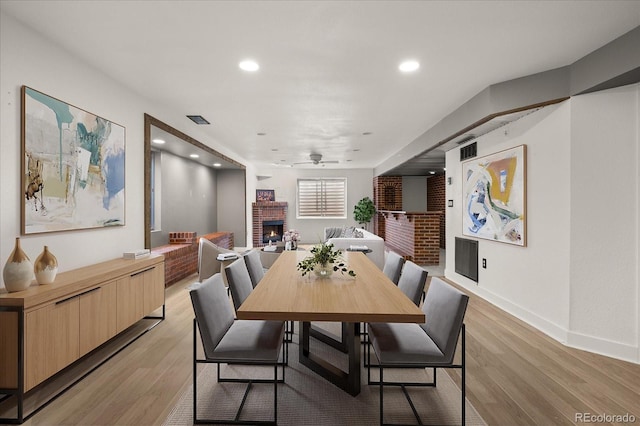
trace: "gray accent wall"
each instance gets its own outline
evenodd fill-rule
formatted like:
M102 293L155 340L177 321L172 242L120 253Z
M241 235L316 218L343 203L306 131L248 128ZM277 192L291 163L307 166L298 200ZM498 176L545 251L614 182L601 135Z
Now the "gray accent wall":
M195 231L200 236L217 230L217 178L216 173L213 169L162 151L161 156L161 186L160 190L161 198L161 216L160 229L152 232L152 247L164 245L169 243L169 232L188 232Z
M245 247L247 236L245 220L246 216L245 207L244 199L246 174L244 170L217 170L217 192L218 196L217 211L217 230L224 231L230 231L234 233L234 246Z

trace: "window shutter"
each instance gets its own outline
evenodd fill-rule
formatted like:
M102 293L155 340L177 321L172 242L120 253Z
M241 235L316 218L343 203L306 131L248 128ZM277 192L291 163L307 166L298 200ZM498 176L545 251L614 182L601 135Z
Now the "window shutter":
M297 218L346 218L346 178L317 178L313 179L298 179Z

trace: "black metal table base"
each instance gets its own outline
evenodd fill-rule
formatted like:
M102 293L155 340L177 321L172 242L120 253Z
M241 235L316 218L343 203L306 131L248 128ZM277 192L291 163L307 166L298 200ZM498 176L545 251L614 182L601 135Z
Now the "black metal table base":
M360 363L361 355L359 329L359 323L342 323L342 339L339 341L328 334L316 329L312 329L310 322L300 322L300 333L299 356L300 363L315 372L341 389L353 396L357 396L361 390L361 380ZM314 337L347 354L348 354L349 365L348 372L343 370L310 352L310 337Z

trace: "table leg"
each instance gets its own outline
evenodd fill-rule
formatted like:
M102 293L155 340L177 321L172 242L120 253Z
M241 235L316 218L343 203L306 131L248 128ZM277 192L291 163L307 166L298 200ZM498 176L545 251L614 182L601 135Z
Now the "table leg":
M300 333L299 356L300 363L320 375L324 378L353 396L357 396L361 392L360 373L360 364L361 352L359 340L359 323L343 323L343 338L342 342L346 347L346 352L349 358L349 370L346 372L316 355L310 352L310 348L309 343L311 335L311 326L310 322L301 322L299 327Z

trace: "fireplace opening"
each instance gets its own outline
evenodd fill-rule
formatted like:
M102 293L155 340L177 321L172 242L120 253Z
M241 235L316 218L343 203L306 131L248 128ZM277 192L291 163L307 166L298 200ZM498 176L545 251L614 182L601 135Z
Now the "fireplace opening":
M284 221L282 220L273 220L271 221L263 221L262 225L263 231L263 243L273 242L277 242L282 240L283 235Z

